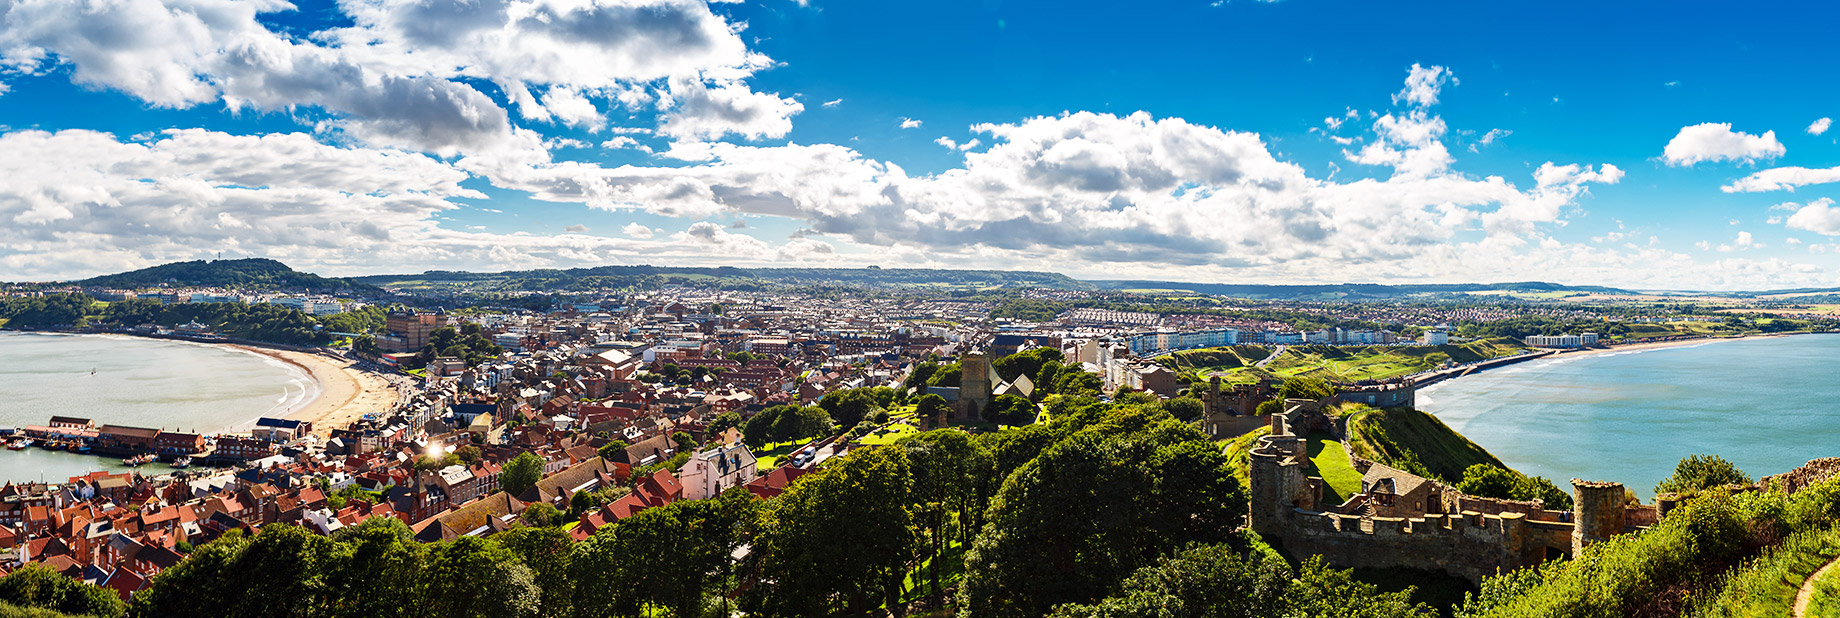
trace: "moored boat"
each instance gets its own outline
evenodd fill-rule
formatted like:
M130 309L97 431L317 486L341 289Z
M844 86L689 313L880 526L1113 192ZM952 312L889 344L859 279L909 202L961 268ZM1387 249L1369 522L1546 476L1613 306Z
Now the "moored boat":
M10 450L22 450L30 447L33 442L29 439L22 438L8 444L7 447Z
M179 469L183 469L187 468L191 465L192 461L190 457L180 457L169 464L171 468Z

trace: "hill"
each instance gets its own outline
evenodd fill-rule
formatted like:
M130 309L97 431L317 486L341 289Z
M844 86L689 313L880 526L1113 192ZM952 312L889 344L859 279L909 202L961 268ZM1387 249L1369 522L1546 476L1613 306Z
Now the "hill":
M653 288L666 285L689 284L744 289L777 286L834 286L952 289L976 289L1010 287L1039 287L1059 289L1092 289L1090 285L1057 273L1026 271L860 268L854 269L802 268L670 267L637 265L566 269L550 269L480 273L460 271L430 271L415 275L385 275L358 277L355 281L411 293L580 291L633 288Z
M1462 480L1464 469L1476 464L1488 464L1507 469L1503 462L1432 415L1412 408L1375 409L1358 406L1349 409L1348 436L1353 455L1442 480L1454 484Z
M116 288L145 288L165 284L246 289L293 289L343 293L371 293L379 291L377 287L341 278L328 278L295 270L276 260L261 258L178 262L112 275L71 282L77 285Z
M1387 299L1422 294L1458 294L1495 291L1540 293L1561 292L1628 293L1623 290L1599 286L1572 286L1542 282L1480 283L1468 284L1406 284L1394 285L1362 283L1307 285L1283 285L1204 283L1134 280L1096 280L1087 282L1102 290L1154 290L1183 291L1256 299L1332 300Z

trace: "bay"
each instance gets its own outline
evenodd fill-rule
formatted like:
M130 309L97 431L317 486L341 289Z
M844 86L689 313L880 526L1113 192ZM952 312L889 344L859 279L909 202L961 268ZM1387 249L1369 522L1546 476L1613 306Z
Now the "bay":
M318 396L318 386L304 370L272 358L225 346L122 336L0 333L0 428L47 424L53 414L89 418L99 424L114 424L209 434L248 428L258 417L285 414ZM20 451L0 451L0 480L58 482L96 470L129 470L116 459L33 448ZM142 474L160 474L171 470L161 463L140 467Z
M1754 478L1788 471L1812 459L1840 455L1840 388L1832 361L1840 347L1840 335L1803 335L1708 342L1678 347L1571 355L1529 362L1433 385L1420 391L1417 404L1515 468L1529 475L1545 476L1568 490L1570 479L1619 481L1645 500L1652 499L1654 485L1671 474L1676 462L1690 454L1715 454L1732 461Z

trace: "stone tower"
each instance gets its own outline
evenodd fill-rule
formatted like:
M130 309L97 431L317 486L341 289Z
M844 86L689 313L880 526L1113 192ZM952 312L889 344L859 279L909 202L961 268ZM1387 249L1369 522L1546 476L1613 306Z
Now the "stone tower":
M1608 539L1623 532L1625 527L1625 491L1622 484L1613 482L1601 482L1573 479L1574 493L1574 525L1572 556L1580 556L1585 545Z
M975 418L990 401L994 385L991 378L994 369L988 357L982 352L966 353L961 362L961 373L959 401L960 405L959 413L961 418Z

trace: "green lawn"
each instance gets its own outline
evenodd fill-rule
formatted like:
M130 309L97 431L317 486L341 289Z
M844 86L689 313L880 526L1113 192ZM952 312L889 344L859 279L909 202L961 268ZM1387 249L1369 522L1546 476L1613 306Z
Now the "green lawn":
M770 443L761 449L753 452L757 459L757 468L763 472L777 468L780 460L799 448L820 438L815 436L808 438L776 443Z
M919 429L915 426L906 422L897 422L861 438L860 442L867 445L887 445L892 444L906 436L919 433Z
M1362 475L1355 470L1342 444L1326 434L1318 433L1309 436L1307 440L1307 453L1311 461L1311 474L1323 478L1326 485L1323 500L1335 504L1340 504L1352 496L1359 493Z
M940 576L941 588L952 588L962 579L964 567L964 554L967 548L955 539L948 543L937 560L943 560ZM925 597L932 592L930 567L932 560L922 562L907 574L903 582L901 601L904 603Z

